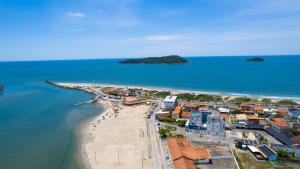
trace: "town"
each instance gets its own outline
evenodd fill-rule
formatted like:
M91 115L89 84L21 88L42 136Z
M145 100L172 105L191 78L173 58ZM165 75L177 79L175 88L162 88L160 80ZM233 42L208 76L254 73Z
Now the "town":
M221 96L212 94L186 93L164 90L157 90L145 88L132 87L112 86L107 87L100 85L91 84L76 86L69 85L68 88L74 88L95 94L93 101L100 99L107 100L111 100L120 105L133 107L144 104L149 106L149 110L145 113L145 117L147 128L146 134L150 141L148 146L149 152L149 158L153 159L153 168L172 169L202 169L234 168L238 169L247 168L299 168L300 160L300 105L296 102L285 100L279 100L261 99L246 97ZM65 87L65 85L56 84Z

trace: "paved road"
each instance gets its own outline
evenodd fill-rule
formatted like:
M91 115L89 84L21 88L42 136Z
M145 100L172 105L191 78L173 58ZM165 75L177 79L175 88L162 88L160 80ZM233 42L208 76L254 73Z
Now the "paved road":
M159 141L157 137L157 132L155 128L155 120L153 116L151 118L147 120L147 133L149 133L149 141L150 139L149 146L151 147L152 159L153 168L156 169L163 169L162 157L159 146Z

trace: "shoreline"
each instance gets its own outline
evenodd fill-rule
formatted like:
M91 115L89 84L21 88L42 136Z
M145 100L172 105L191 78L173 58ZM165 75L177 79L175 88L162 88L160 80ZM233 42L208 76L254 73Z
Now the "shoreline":
M138 160L135 156L143 151L142 157L146 151L144 142L138 139L134 140L131 140L124 145L123 146L124 140L129 140L124 133L118 133L118 135L112 135L120 130L127 130L123 120L119 125L118 122L117 113L111 113L115 110L114 101L108 100L102 100L98 98L100 88L109 87L117 87L129 89L155 90L160 91L168 91L174 94L183 93L208 94L217 95L224 97L241 97L244 95L224 95L206 92L161 88L149 87L104 84L96 83L51 83L55 86L70 89L79 90L95 96L92 100L102 108L102 112L95 116L87 120L79 127L80 133L80 157L85 168L90 169L98 169L102 168L111 169L122 169L127 168L138 169L137 164L131 164ZM131 121L135 117L130 117L128 111L132 112L137 110L141 111L140 106L129 107L120 105L120 112L124 114L126 110L128 113L121 118L126 118L127 121ZM121 158L121 163L119 160L119 151L126 152L125 155L131 162L127 163L127 161ZM137 150L130 145L131 143L143 145ZM136 126L126 126L132 130L139 129L143 131L143 129ZM272 102L275 101L284 100L280 97L278 98L272 98ZM150 166L151 162L147 161L145 162ZM122 126L122 128L120 129L114 126ZM101 159L97 159L97 155L101 157ZM299 104L299 100L292 100L295 101ZM116 156L118 156L118 163L116 160ZM248 97L251 98L259 98L257 97ZM134 152L135 155L129 154ZM136 140L141 141L135 143ZM143 120L140 118L136 120ZM261 97L262 99L267 97ZM91 101L86 103L92 103ZM117 151L118 155L115 155Z
M234 98L241 97L245 97L255 99L269 99L273 102L275 102L283 100L287 100L296 102L300 105L300 96L298 97L284 96L272 96L268 95L252 94L247 94L231 92L203 91L198 90L180 89L165 87L155 87L147 86L127 85L110 84L106 83L97 83L73 82L63 82L65 83L61 83L62 84L91 85L95 85L103 87L116 87L130 89L138 89L149 90L164 91L168 91L175 94L182 93L190 93L199 94L214 95L224 97L230 97ZM80 89L66 87L62 87L77 90L82 90ZM86 92L95 95L95 94L91 92L85 91ZM55 83L51 82L55 85L59 84L60 83ZM57 86L60 87L62 86Z

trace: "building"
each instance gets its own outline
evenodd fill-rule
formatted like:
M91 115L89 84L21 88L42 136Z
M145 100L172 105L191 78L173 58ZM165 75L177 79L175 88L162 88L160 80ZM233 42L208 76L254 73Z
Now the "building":
M218 107L218 110L220 113L227 114L231 111L227 108L220 107L219 109Z
M209 111L201 111L195 112L196 111L192 112L188 121L186 125L186 131L195 132L200 134L215 135L221 136L225 136L225 129L224 122L225 121L221 120L219 112L213 111L207 112Z
M203 125L202 120L202 114L199 112L192 112L189 118L189 129L202 130L203 130L202 127L202 123Z
M260 106L254 106L253 111L254 109L254 112L258 114L262 114L264 109L264 107Z
M272 120L272 124L279 128L288 128L288 124L287 121L282 118L273 118Z
M283 107L279 107L278 106L277 111L280 115L284 117L284 119L288 118L289 114L289 112L288 108Z
M256 116L254 115L248 115L247 118L247 124L259 124L260 119Z
M300 117L300 111L296 109L289 109L288 114L292 117L296 118Z
M210 163L211 159L211 154L209 150L207 149L194 149L191 143L187 141L183 138L169 138L168 137L167 142L170 152L173 162L175 169L196 169L198 164L205 164Z
M194 111L198 111L199 109L204 110L208 110L209 108L209 104L202 102L191 102L193 103L188 103L183 106L183 111L190 111L188 112Z
M181 113L181 118L188 119L189 119L189 118L191 114L191 112L189 112L185 111Z
M243 114L236 114L236 118L238 126L239 125L246 125L247 123L247 115Z
M263 146L259 146L258 148L262 153L265 158L271 161L276 161L278 158L277 153L269 147L266 145L261 145Z
M215 116L208 116L207 125L207 133L208 135L212 135L225 136L225 127L223 121L219 118L221 117Z
M252 105L250 105L252 104L242 103L240 107L240 111L247 114L253 114L254 113L254 109Z
M166 110L161 110L155 113L155 118L158 119L167 118L171 117L171 115L170 111Z
M168 96L163 100L165 108L165 109L172 110L176 107L177 101L177 96Z
M257 147L249 145L248 147L247 145L248 150L254 155L257 160L264 160L265 158L265 156Z
M176 106L176 107L172 113L172 118L178 119L179 118L180 118L182 107L180 106Z
M270 127L265 127L265 131L275 138L282 143L286 145L294 145L295 143L289 138L280 132L277 127L272 126Z

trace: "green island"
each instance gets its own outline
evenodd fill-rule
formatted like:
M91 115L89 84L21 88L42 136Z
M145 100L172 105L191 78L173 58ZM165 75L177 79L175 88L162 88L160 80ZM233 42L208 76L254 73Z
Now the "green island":
M247 62L262 62L266 61L262 58L258 57L252 57L254 58L250 58L245 61Z
M121 64L184 64L188 63L188 61L180 56L178 55L168 55L170 56L155 57L151 57L136 59L129 59L118 62Z

